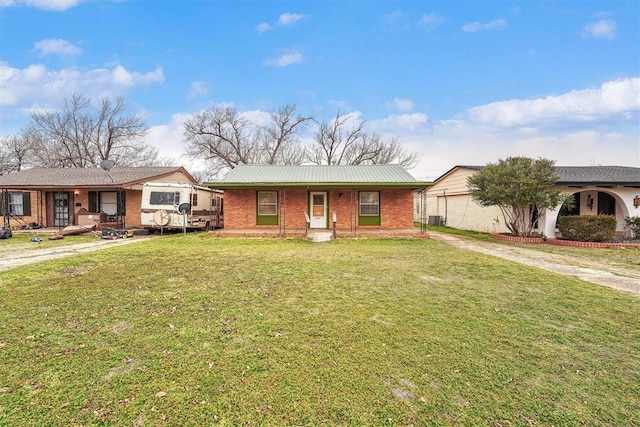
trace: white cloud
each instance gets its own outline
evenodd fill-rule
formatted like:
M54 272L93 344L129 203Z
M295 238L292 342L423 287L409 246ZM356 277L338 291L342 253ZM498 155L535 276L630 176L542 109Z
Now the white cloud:
M592 164L630 166L640 166L640 146L638 141L639 133L622 133L615 130L598 131L587 128L581 130L552 132L520 128L502 129L498 131L490 130L462 121L443 121L427 123L410 131L402 131L402 127L398 122L393 126L394 116L384 119L387 128L399 129L391 135L399 136L399 140L407 149L423 153L419 163L410 173L418 179L433 180L455 165L482 165L511 156L543 157L555 160L557 165L574 166L584 166Z
M507 26L507 21L504 19L499 19L487 23L475 22L467 24L462 27L462 32L475 32L483 30L489 30L496 29Z
M259 33L263 33L273 29L277 26L283 27L284 26L290 26L303 19L307 17L306 15L293 13L282 13L279 17L277 22L273 25L266 22L263 22L255 26L255 30Z
M22 69L11 67L5 63L0 63L0 115L3 116L28 113L33 108L47 108L60 104L61 100L75 92L90 97L99 97L123 94L137 86L144 86L165 81L161 66L150 72L132 72L119 65L112 69L103 68L83 71L72 68L52 70L41 64L34 64Z
M278 22L281 25L286 26L291 25L299 21L305 17L305 16L301 14L289 13L285 13L280 15Z
M586 37L613 39L616 37L617 25L615 21L610 19L604 19L598 21L594 23L590 23L585 26L583 30L583 35Z
M189 99L194 99L207 94L211 91L211 86L209 83L201 81L196 81L191 84L187 97Z
M268 23L264 22L259 24L255 27L255 28L258 33L263 33L271 29L271 27Z
M592 164L630 166L640 167L640 78L629 78L605 82L598 88L571 91L561 95L529 100L511 100L474 107L457 119L432 121L423 113L391 115L380 119L366 121L367 129L388 137L398 137L400 142L408 149L422 154L418 165L410 172L418 179L433 180L455 165L481 165L511 156L543 157L555 160L558 165L586 166Z
M152 126L147 134L146 141L155 148L157 149L161 157L175 159L177 165L186 164L188 160L184 152L183 133L182 135L184 121L191 116L190 114L176 113L171 116L169 123L162 125Z
M292 65L303 62L304 58L302 54L298 52L289 52L291 53L286 53L276 58L268 59L264 61L265 65L273 67L284 67Z
M403 135L405 138L410 136L423 135L428 132L428 128L430 125L427 115L423 113L412 113L408 114L391 115L379 120L375 120L367 122L367 129L377 133L398 136Z
M59 11L63 11L68 9L74 7L79 4L80 0L0 0L0 8L14 7L20 5L24 5L44 10Z
M162 67L158 67L152 72L143 73L137 72L130 72L120 65L115 67L113 71L102 69L94 70L96 76L100 76L104 79L108 80L111 79L115 85L127 88L140 85L148 85L154 83L160 83L164 82L164 76Z
M43 57L47 55L74 56L80 55L82 53L82 49L66 40L62 39L46 39L36 42L34 45L34 50L38 52L40 57Z
M628 78L605 82L598 88L593 89L575 90L561 95L529 100L515 100L503 101L472 108L468 112L469 119L476 123L492 127L507 127L574 122L579 121L591 121L606 119L612 115L634 112L640 112L640 78Z
M431 13L423 15L420 19L419 23L429 28L430 29L432 29L444 23L445 22L445 18L438 15L434 12L431 12Z
M399 98L397 97L393 99L393 100L389 105L393 108L403 112L411 111L413 109L414 105L413 101L409 99Z

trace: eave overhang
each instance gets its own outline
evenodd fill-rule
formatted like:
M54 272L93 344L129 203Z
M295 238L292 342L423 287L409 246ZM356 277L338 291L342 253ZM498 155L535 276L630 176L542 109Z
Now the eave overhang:
M387 183L374 183L370 182L356 183L358 182L330 183L313 182L305 183L293 183L289 182L277 183L273 182L265 183L234 183L212 182L202 184L210 188L225 190L234 189L356 189L365 188L370 189L377 188L392 189L396 188L400 189L412 189L417 190L431 186L434 183L426 182Z

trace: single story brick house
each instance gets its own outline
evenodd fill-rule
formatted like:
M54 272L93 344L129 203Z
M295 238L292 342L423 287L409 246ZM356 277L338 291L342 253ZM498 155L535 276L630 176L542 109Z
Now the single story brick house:
M143 184L148 181L198 183L183 167L114 167L108 171L98 168L34 168L11 173L0 177L0 212L3 216L5 225L9 225L13 229L41 227L63 227L76 224L84 225L107 224L121 228L140 227L140 209Z
M413 227L413 192L424 188L428 184L418 181L399 165L362 165L356 166L328 165L238 165L220 181L204 184L224 191L225 205L225 221L224 228L213 233L221 235L274 236L303 236L318 232L335 232L334 237L378 235L383 236L417 235L421 231Z
M575 205L573 209L562 207L540 213L535 230L548 237L556 237L556 223L559 215L613 215L617 218L617 234L625 234L625 216L640 216L640 168L616 166L556 166L556 172L559 178L554 187L561 191L574 196ZM426 212L429 222L442 224L454 228L494 233L509 233L501 213L498 207L484 207L472 200L467 183L467 178L483 168L480 166L454 166L434 181L434 185L427 189Z

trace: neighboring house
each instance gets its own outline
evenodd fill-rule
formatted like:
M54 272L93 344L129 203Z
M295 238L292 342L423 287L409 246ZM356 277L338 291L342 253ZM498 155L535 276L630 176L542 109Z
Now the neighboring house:
M108 224L121 228L140 227L140 207L143 184L148 181L197 183L195 179L182 167L114 167L108 171L98 168L34 168L0 176L0 213L13 229L40 227L63 227L75 224L88 226L102 224Z
M615 166L557 166L556 170L559 178L555 186L559 191L574 195L575 208L564 207L539 213L535 230L549 237L555 237L557 219L559 215L595 215L599 214L614 215L617 221L617 231L621 234L625 232L625 216L640 216L640 168ZM442 224L455 228L494 233L508 233L502 214L497 206L483 207L471 198L467 182L467 178L483 168L480 166L455 166L434 181L434 185L427 189L426 214L429 222Z
M291 236L303 236L309 232L332 232L335 227L337 237L373 235L389 236L419 234L420 230L413 227L413 191L422 189L428 184L417 181L400 165L332 166L237 165L222 181L205 184L211 187L224 190L225 206L225 216L224 229L216 232L222 235Z

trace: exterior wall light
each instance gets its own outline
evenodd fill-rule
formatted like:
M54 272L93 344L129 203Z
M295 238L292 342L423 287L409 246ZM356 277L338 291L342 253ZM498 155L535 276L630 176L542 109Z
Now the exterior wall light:
M636 208L640 207L640 194L633 199L633 202L635 208Z

